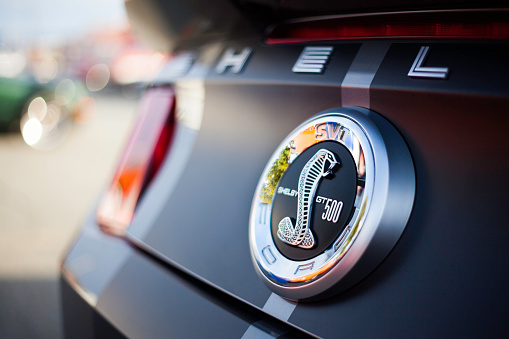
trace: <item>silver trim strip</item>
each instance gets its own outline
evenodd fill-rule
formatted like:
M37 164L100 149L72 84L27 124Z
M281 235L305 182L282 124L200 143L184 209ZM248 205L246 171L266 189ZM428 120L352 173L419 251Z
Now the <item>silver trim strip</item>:
M267 301L262 309L267 313L283 321L287 321L290 317L297 305L297 302L290 301L285 299L281 297L275 293L272 293L269 297Z
M241 338L244 339L264 339L266 338L271 339L275 338L275 337L262 330L258 328L254 325L250 325L244 334Z
M285 299L274 293L272 293L269 297L262 309L262 310L271 315L281 320L287 322L297 305L297 302L289 301ZM248 327L248 328L242 337L242 339L267 338L275 338L273 336L260 329L253 324Z
M341 92L342 106L358 106L368 108L370 107L370 95L369 90L371 83L383 60L392 43L385 41L372 41L363 43L353 61L341 85Z

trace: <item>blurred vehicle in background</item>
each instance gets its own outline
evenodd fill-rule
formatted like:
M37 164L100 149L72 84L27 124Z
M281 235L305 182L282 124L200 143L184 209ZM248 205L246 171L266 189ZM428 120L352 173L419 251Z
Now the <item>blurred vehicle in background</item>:
M37 82L34 77L23 77L19 76L11 78L0 77L0 132L21 132L25 142L33 148L47 150L55 147L63 141L68 133L73 122L83 123L88 120L93 109L93 100L88 96L88 92L84 84L76 79L55 79L46 83Z
M83 80L90 92L96 92L106 88L120 88L125 95L131 95L130 89L135 88L139 89L159 72L167 59L167 54L153 50L134 35L130 28L89 33L81 41L70 43L63 48L63 52L66 56L68 72L75 77Z
M90 95L105 90L118 91L128 97L138 97L146 82L158 73L167 59L167 54L152 50L135 37L129 28L108 30L97 33L89 33L79 41L72 40L55 46L40 46L36 45L23 49L14 50L4 47L0 52L0 132L21 132L26 143L34 148L41 149L51 149L65 139L72 122L85 123L93 116L94 102Z

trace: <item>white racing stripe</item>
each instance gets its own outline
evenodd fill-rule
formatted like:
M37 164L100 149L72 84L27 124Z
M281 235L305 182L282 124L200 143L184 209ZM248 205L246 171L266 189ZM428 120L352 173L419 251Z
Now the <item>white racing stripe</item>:
M271 315L283 321L287 321L293 312L298 303L292 302L285 299L274 293L272 293L269 297L262 309L262 310ZM256 325L252 324L248 328L242 337L242 339L269 338L275 338L271 335L262 330L256 327Z
M275 338L274 336L258 328L254 325L250 325L242 337L242 339L271 339Z
M269 297L262 310L275 317L284 321L287 321L293 312L297 305L297 302L292 302L285 299L274 293L272 293Z
M370 94L369 90L372 81L386 54L391 44L386 41L372 41L363 43L353 61L341 85L341 92L342 106L357 106L370 108Z

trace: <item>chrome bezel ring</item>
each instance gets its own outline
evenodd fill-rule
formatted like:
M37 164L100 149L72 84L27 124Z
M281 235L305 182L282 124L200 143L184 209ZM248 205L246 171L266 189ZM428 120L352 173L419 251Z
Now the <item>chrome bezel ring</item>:
M322 298L350 287L371 272L385 257L394 246L402 233L410 216L415 194L415 175L411 155L402 137L390 123L379 115L366 109L357 107L331 109L312 117L294 130L277 148L263 171L256 190L251 209L249 237L252 257L256 271L271 290L286 298L294 300L305 300ZM271 231L271 222L272 200L262 199L262 192L267 182L267 175L285 149L291 148L292 154L287 162L290 163L309 147L319 142L332 140L340 143L349 150L356 164L358 179L357 192L352 217L340 234L325 251L310 259L300 261L288 259L276 248Z

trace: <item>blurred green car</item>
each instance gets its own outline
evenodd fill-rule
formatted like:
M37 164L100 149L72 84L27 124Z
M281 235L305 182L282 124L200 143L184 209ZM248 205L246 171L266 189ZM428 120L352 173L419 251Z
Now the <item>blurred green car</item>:
M66 134L73 120L82 121L90 101L85 85L81 81L74 79L57 79L46 84L39 83L33 79L20 77L12 78L0 77L0 132L4 133L11 132L21 132L26 143L35 148L46 148L61 140Z

